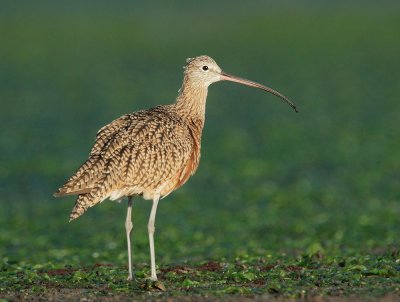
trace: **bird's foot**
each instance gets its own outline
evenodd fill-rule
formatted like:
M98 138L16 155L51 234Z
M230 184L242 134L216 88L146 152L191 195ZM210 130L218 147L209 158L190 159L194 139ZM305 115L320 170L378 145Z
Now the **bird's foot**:
M158 281L158 278L156 277L152 277L154 276L148 278L149 280L154 282Z

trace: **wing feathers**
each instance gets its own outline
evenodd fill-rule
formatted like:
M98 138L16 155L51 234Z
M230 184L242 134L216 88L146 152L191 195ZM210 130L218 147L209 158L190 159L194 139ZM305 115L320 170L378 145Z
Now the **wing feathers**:
M69 195L79 195L73 210L70 216L71 220L80 216L90 207L107 198L114 192L121 190L122 194L144 194L144 190L156 190L162 183L171 182L169 188L173 189L183 184L198 166L198 157L193 157L193 148L197 146L187 123L168 106L160 106L152 109L122 116L99 130L89 158L76 172L53 196L57 197ZM178 186L174 185L176 180Z

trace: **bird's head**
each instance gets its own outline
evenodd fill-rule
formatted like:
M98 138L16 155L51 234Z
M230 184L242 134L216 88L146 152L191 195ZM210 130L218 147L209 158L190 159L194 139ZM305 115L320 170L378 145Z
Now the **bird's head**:
M184 68L185 70L185 74L191 81L196 82L201 85L209 86L211 84L217 82L221 80L221 74L222 70L213 59L207 56L203 55L198 57L193 58L189 58L186 60L186 64Z
M286 97L280 93L268 87L255 82L232 75L223 72L216 62L211 57L204 55L193 58L188 58L184 67L184 71L185 75L189 81L198 85L203 85L207 87L213 83L220 81L229 81L238 83L263 90L268 92L278 97L285 102L290 106L297 112L298 111L295 105Z

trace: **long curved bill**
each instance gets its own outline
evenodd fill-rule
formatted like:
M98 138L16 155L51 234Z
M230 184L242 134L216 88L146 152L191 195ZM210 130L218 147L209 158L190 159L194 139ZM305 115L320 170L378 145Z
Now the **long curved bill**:
M295 112L298 112L297 106L286 97L280 93L271 88L265 86L255 82L245 79L228 74L224 72L220 72L221 78L221 80L224 80L238 83L263 90L272 94L278 97L283 101L293 108Z

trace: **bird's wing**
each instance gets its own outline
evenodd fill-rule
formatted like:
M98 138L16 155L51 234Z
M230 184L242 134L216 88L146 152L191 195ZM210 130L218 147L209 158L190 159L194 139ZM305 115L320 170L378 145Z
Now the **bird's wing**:
M138 112L123 117L127 122L115 121L109 125L120 123L118 129L114 131L108 131L105 127L100 130L89 159L78 171L59 191L58 195L79 194L77 202L71 215L72 219L78 217L88 208L110 196L113 192L121 190L128 190L130 194L144 194L146 190L153 190L175 177L180 177L180 173L186 173L186 166L190 163L194 144L192 136L188 128L177 115L157 108L150 110Z
M131 118L132 114L126 114L108 124L100 129L97 133L95 141L90 153L91 156L96 155L100 155L103 150L114 136L118 133L125 130L130 126L132 122Z
M100 155L100 164L92 180L93 185L89 193L79 195L74 208L70 216L71 219L75 219L84 213L87 208L91 207L114 194L120 197L128 195L144 195L148 192L153 192L167 183L179 178L190 161L193 147L193 139L188 128L176 115L172 115L167 112L153 110L144 112L140 114L136 113L131 115L131 124L122 131L117 132L105 145Z

